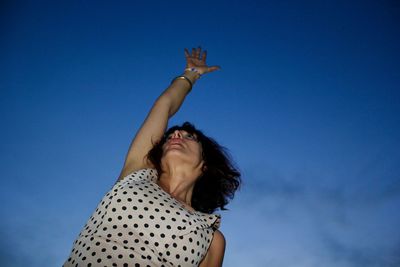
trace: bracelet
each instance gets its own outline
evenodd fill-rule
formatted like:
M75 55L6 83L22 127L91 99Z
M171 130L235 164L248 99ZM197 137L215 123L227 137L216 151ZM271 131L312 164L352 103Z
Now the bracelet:
M195 72L198 76L198 78L200 78L202 74L201 74L197 68L191 67L193 68L186 68L185 71Z
M180 76L177 76L177 77L173 79L171 83L172 83L176 80L178 79L182 80L186 80L190 85L189 91L191 91L193 86L192 80L191 82L190 79L183 75Z

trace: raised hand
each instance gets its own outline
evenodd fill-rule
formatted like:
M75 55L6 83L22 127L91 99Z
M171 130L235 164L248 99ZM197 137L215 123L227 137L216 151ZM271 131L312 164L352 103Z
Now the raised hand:
M218 66L207 66L206 61L207 53L208 52L204 50L202 53L201 47L197 47L199 48L193 48L191 53L189 53L188 49L185 48L186 68L196 68L200 75L211 72L218 70L221 68Z

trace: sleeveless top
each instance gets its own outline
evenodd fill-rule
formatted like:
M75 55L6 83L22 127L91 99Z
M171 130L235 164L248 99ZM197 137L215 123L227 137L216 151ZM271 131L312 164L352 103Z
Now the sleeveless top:
M168 266L198 266L207 252L215 230L220 226L220 216L215 214L208 214L197 211L193 212L186 209L184 205L171 196L155 183L158 178L156 169L143 169L134 172L117 182L101 201L74 243L71 254L63 266L149 266L153 267Z

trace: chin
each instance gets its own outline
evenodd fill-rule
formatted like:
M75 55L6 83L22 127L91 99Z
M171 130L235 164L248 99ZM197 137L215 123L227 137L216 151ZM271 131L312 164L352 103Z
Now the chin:
M169 152L164 154L161 160L165 164L171 163L176 164L188 164L197 165L197 161L193 160L193 158L189 157L183 153L181 153L181 151L174 150L173 151L169 151Z

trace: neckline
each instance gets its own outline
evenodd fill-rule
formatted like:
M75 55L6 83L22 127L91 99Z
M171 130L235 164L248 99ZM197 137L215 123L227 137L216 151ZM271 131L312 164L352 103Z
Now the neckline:
M190 214L193 215L199 213L192 207L190 207L194 210L189 210L183 203L174 197L169 193L162 188L156 181L158 181L158 179L155 181L151 181L157 188L166 194L167 194L167 196L179 205L182 209L186 211Z

